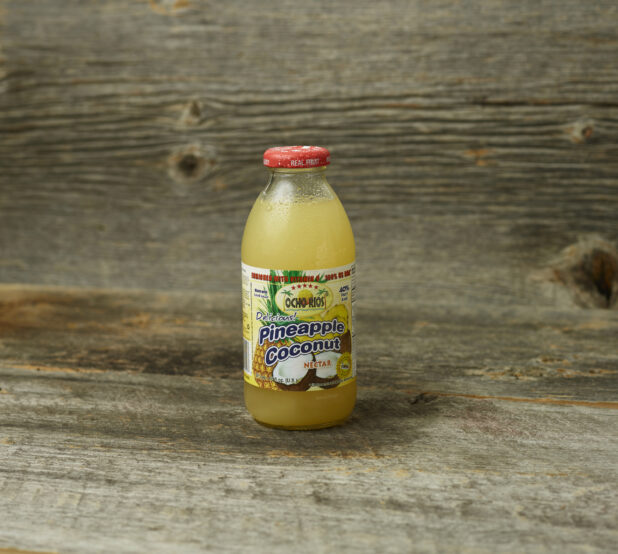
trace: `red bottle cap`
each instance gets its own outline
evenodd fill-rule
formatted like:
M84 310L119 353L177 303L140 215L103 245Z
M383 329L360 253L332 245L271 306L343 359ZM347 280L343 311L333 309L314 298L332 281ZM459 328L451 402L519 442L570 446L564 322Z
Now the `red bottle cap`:
M330 152L325 148L317 146L285 146L270 148L264 152L263 161L265 166L273 168L309 168L330 165Z

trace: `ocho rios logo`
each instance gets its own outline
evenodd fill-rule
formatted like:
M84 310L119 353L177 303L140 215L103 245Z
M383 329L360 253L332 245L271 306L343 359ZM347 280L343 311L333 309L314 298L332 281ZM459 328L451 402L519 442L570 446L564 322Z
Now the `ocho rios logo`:
M329 288L324 283L314 282L306 282L286 285L277 291L275 299L277 305L282 312L289 314L296 312L305 316L316 314L328 309L332 303L333 299L333 294Z

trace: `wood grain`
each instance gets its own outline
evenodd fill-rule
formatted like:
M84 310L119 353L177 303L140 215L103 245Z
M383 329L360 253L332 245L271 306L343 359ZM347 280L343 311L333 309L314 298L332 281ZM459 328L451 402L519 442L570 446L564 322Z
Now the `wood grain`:
M389 282L405 285L425 299L568 307L581 304L560 285L530 283L530 276L549 265L563 249L595 234L615 247L617 242L618 112L618 19L613 2L521 2L507 8L502 2L362 2L316 3L310 7L284 0L266 14L263 2L69 2L59 11L56 0L37 1L36 18L28 1L2 1L0 125L0 275L2 281L84 286L235 291L238 287L239 240L249 207L265 180L259 157L267 146L289 142L325 144L333 150L332 180L350 213L357 237L360 285L368 288L375 278L370 268L389 267Z
M0 514L0 546L68 552L190 552L205 551L254 552L377 551L571 552L610 551L618 536L616 473L618 362L615 348L618 314L612 310L470 307L426 304L402 295L389 304L369 297L362 302L358 317L360 392L353 418L343 427L313 433L281 432L256 425L243 408L239 333L241 325L237 294L93 290L0 285Z
M166 552L224 551L229 552L401 551L550 552L611 551L617 540L616 486L616 413L609 409L415 395L404 391L363 388L352 420L344 427L313 433L282 432L259 427L243 409L241 380L118 373L35 373L3 366L0 397L1 429L0 510L5 514L0 543L67 552L145 551Z
M358 351L362 385L384 390L408 390L535 399L615 403L618 399L618 360L615 342L618 331L618 312L598 309L587 311L522 308L473 307L427 304L399 297L390 301L366 299L358 303ZM239 345L241 324L240 295L205 293L162 293L29 287L0 285L0 341L2 359L11 366L36 371L98 372L107 370L238 379L243 356Z
M12 548L0 548L0 554L56 554L56 553L37 551L30 551L20 550Z
M618 13L613 1L500 1L280 2L185 0L66 0L0 1L0 550L106 552L613 552L617 543L618 275ZM239 243L246 214L266 178L259 161L265 147L293 143L317 143L334 153L329 176L349 212L358 241L359 401L348 425L315 433L278 432L255 425L242 406L239 279Z

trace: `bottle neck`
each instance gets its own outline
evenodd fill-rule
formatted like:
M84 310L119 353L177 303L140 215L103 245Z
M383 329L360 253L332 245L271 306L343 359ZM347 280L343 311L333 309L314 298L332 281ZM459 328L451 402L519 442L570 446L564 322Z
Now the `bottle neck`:
M278 201L299 201L303 199L311 200L333 198L335 195L326 178L326 165L314 168L291 169L289 168L271 168L269 181L263 193L263 194L271 199Z

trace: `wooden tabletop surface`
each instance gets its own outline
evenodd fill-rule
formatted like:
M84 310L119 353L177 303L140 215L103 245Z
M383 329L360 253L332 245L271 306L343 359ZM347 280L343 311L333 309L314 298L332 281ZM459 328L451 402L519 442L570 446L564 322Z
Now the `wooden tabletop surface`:
M359 303L359 399L352 417L345 426L314 432L290 432L265 428L255 423L243 407L239 295L112 291L6 285L0 287L0 511L3 515L0 546L59 552L334 552L375 551L568 552L611 551L617 543L618 367L616 344L618 314L615 310L505 309L458 309L415 302L396 307L367 300Z

